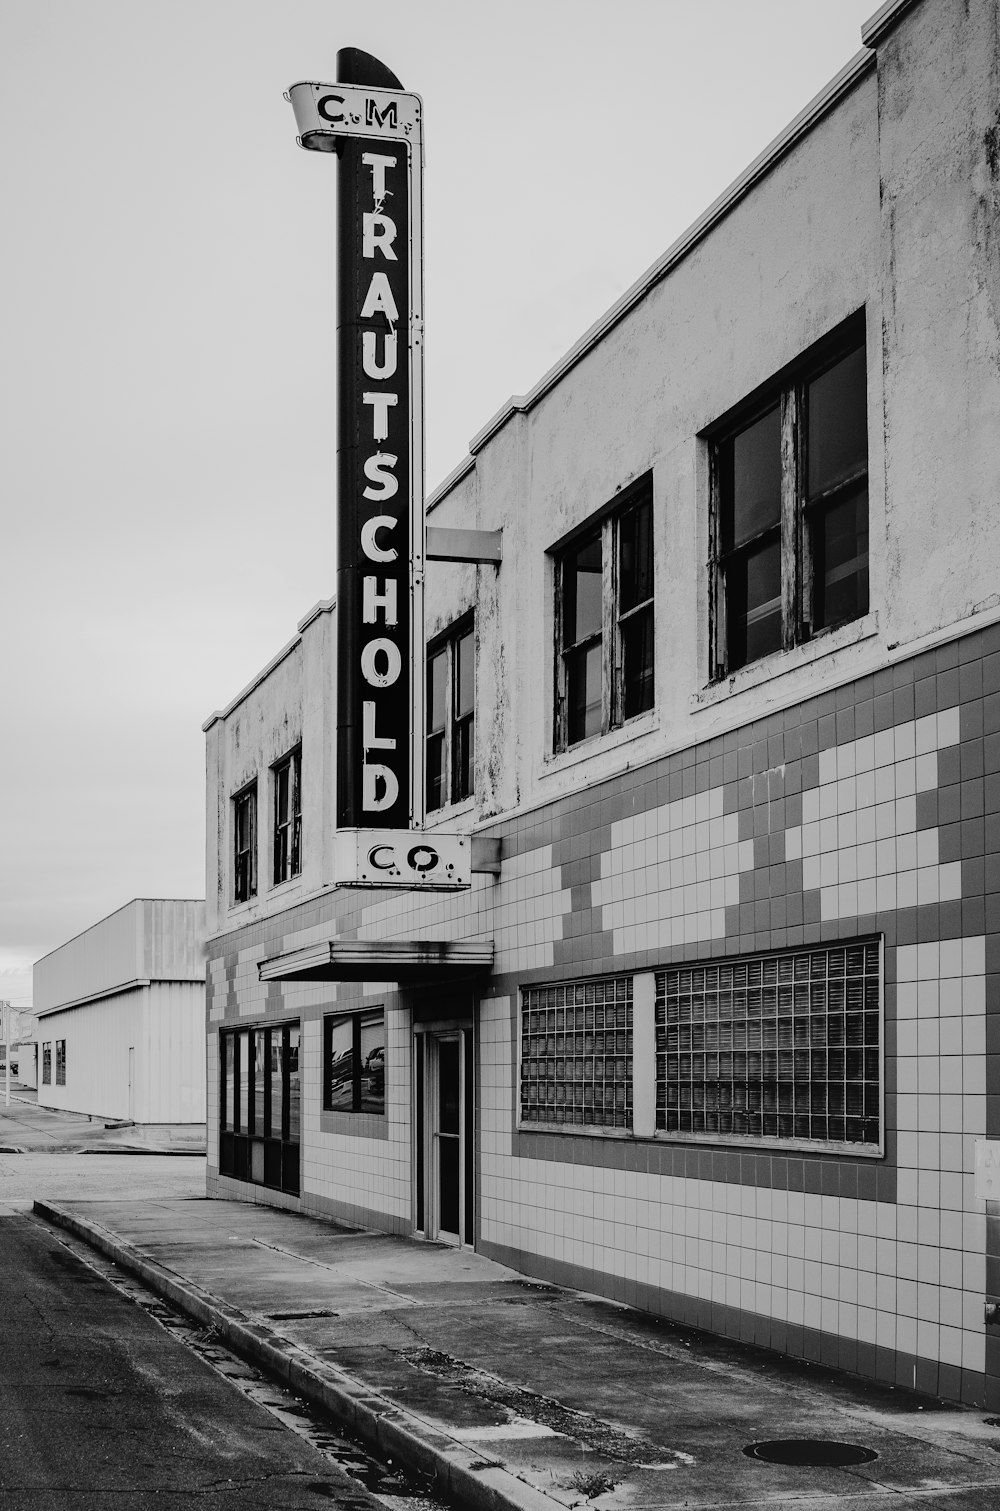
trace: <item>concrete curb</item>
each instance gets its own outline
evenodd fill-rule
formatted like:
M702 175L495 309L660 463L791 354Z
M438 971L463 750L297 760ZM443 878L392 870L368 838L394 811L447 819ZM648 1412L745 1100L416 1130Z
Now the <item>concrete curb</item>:
M207 1150L153 1146L146 1148L134 1145L124 1146L111 1145L106 1147L97 1145L83 1148L75 1152L84 1155L118 1155L187 1157L206 1158Z
M437 1490L454 1503L481 1511L567 1511L564 1505L521 1481L505 1467L484 1460L417 1415L402 1408L341 1370L274 1334L233 1307L170 1270L115 1234L54 1204L35 1199L32 1210L48 1222L74 1235L144 1282L147 1287L203 1326L212 1328L228 1347L343 1424L374 1449L435 1480Z

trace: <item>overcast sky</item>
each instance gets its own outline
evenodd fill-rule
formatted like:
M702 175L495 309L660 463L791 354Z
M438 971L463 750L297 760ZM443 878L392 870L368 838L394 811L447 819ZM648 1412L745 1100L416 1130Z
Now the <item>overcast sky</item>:
M337 48L354 45L378 55L425 103L426 424L429 490L463 459L470 439L511 394L525 392L860 48L860 28L875 0L291 0L5 0L0 5L0 190L5 318L0 361L3 547L0 557L0 997L30 1003L32 961L135 896L204 896L204 738L201 728L291 636L307 608L333 592L335 160L298 150L285 88L302 78L333 80Z

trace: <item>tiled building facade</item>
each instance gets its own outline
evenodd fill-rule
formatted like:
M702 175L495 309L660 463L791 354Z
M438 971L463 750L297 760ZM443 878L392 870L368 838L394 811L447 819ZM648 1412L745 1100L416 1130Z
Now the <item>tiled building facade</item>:
M476 872L466 893L379 892L332 887L334 611L322 604L253 686L209 722L209 1189L474 1246L518 1268L761 1344L955 1398L1000 1407L1000 1337L985 1323L985 1302L1000 1299L1000 1217L974 1190L976 1140L1000 1140L1000 612L997 508L1000 284L995 277L1000 49L988 0L892 0L865 28L866 48L709 213L530 394L504 408L430 504L432 522L503 530L502 567L432 567L428 629L451 689L429 716L429 738L442 741L432 822L499 843L499 869ZM439 776L470 738L453 627L475 638L474 756L457 791ZM433 969L419 944L492 942L492 970Z

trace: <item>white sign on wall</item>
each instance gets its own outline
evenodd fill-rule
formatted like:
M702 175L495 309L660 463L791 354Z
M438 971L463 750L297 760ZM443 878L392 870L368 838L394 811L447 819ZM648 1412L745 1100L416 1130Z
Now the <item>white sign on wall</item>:
M426 831L377 829L338 830L334 839L335 878L340 884L391 887L415 887L428 890L449 890L467 888L471 885L471 839L467 836Z

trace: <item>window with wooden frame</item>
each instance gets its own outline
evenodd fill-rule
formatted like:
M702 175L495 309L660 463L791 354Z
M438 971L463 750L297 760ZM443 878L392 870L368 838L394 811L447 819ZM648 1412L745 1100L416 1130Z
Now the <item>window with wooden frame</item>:
M256 855L257 806L257 785L256 780L233 798L233 825L234 903L244 902L257 894Z
M711 477L710 584L713 625L713 676L718 679L774 652L788 649L867 613L869 605L867 392L864 312L860 312L711 431Z
M426 731L426 807L429 812L473 796L474 787L475 685L475 634L472 618L465 618L433 642L427 658Z
M273 831L273 883L277 885L298 875L301 869L301 750L297 749L273 767L274 826Z
M580 533L556 557L556 749L565 749L585 739L605 732L654 707L654 626L652 478L646 476L605 518Z
M381 1008L324 1018L323 1061L323 1107L325 1111L384 1114L385 1110L385 1012Z

